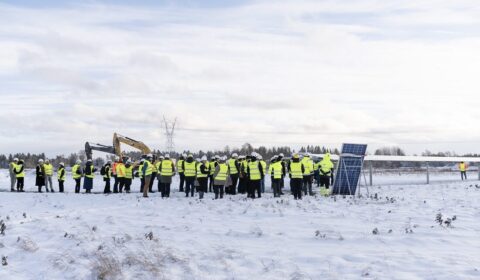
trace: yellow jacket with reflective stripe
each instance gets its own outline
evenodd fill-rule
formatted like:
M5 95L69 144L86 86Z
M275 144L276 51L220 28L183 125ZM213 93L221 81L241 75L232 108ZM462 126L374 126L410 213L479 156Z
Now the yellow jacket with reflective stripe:
M227 175L229 167L225 163L221 163L218 165L219 169L219 170L217 174L214 179L217 180L222 181L226 181L227 179Z
M77 173L77 172L80 168L80 165L76 164L72 167L72 175L73 179L77 179L82 177L82 175Z
M14 174L16 175L16 178L24 178L25 176L25 169L23 168L22 172L18 174ZM16 164L15 166L15 170L16 172L20 172L20 171L24 165Z
M144 167L146 164L145 176L147 176L152 175L153 171L153 167L154 167L152 163L148 160L145 160L144 163ZM143 166L142 168L142 173L143 171Z
M214 174L217 162L215 161L211 161L213 162L209 162L209 166L210 170L209 175L213 175Z
M261 160L259 161L261 165L263 170L262 169L264 176L267 172L267 165L265 161L263 160Z
M183 173L184 172L183 167L183 162L186 160L181 159L179 161L178 159L176 166L177 164L177 169L179 173Z
M253 161L248 163L249 175L249 179L255 181L255 180L259 180L261 179L261 175L259 167L259 162L257 161Z
M293 162L293 160L290 164L290 175L292 179L296 179L303 178L302 167L304 165L300 162Z
M164 159L161 164L159 169L160 171L160 175L163 176L173 176L173 167L174 165L172 161L168 159Z
M122 163L118 163L116 166L116 173L118 178L125 178L126 171L125 169L125 165Z
M283 174L283 167L281 162L279 161L278 161L271 164L271 171L274 179L281 179Z
M59 181L65 181L66 177L66 175L65 168L63 167L59 167L59 169L57 171L57 177Z
M129 179L133 179L133 165L131 165L128 167L125 166L125 178Z
M303 175L309 175L314 172L313 160L309 157L304 157L301 162L304 166L304 171Z
M184 164L185 169L184 170L184 175L187 177L195 177L196 175L196 163L195 161L188 163L190 162L185 161Z
M208 163L201 163L197 165L197 178L203 178L208 177L209 173L209 170ZM205 166L206 169L208 173L207 174L203 174L201 171L201 166Z
M236 159L232 158L228 160L228 164L230 169L230 174L238 174L238 170L236 165L235 162L236 164Z

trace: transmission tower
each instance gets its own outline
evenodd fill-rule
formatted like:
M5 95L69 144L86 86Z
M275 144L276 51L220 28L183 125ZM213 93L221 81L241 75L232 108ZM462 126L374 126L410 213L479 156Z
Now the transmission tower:
M164 115L163 118L163 124L165 129L166 143L166 151L170 152L174 152L175 147L174 144L174 132L177 119L175 118L176 119L172 122L173 121L167 121L167 120Z

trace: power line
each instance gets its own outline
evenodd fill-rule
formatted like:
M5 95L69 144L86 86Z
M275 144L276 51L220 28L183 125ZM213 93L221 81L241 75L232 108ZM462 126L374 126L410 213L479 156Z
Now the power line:
M174 133L177 119L175 118L173 122L169 121L168 122L164 115L163 118L163 124L165 129L166 143L166 151L170 152L174 152L175 148L174 141Z

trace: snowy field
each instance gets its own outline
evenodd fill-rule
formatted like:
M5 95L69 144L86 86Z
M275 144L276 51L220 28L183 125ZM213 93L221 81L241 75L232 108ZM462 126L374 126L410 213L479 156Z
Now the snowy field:
M480 188L475 187L478 181L460 182L439 182L429 185L386 185L370 187L370 197L358 198L324 197L308 197L301 201L294 201L290 195L275 200L269 192L264 198L251 201L239 195L215 201L209 193L203 201L186 197L175 191L171 199L160 199L157 193L144 200L138 193L106 195L100 194L74 194L71 177L66 185L70 192L64 194L10 193L7 172L1 169L0 177L0 217L5 223L4 235L0 235L0 256L6 256L8 265L0 266L0 279L480 279ZM30 172L26 182L27 190L33 190L34 179ZM450 225L435 221L440 212L443 220L453 219ZM379 182L398 182L393 177L377 178ZM97 181L94 191L102 191L101 182ZM134 190L138 190L139 180L134 183Z

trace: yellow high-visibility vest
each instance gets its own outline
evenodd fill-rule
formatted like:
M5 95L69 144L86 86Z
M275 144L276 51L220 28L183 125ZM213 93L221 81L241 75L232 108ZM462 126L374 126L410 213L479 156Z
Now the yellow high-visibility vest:
M296 179L303 178L302 168L303 164L300 162L291 162L290 165L290 174L292 179Z
M227 175L229 167L225 163L221 163L217 166L219 166L219 171L215 177L214 179L217 180L222 181L226 181L227 179Z
M259 180L261 179L261 175L259 167L259 163L258 161L254 161L249 163L248 164L250 175L250 180Z

